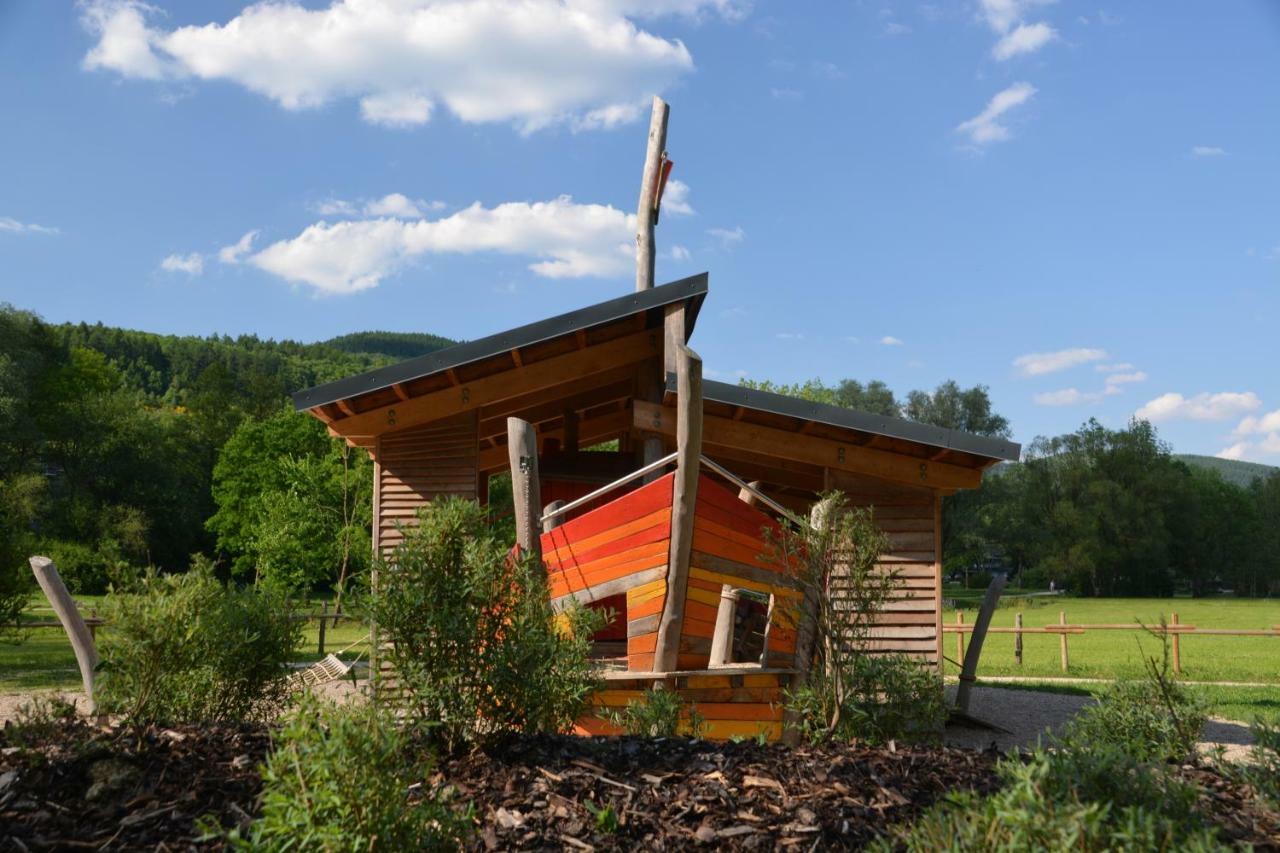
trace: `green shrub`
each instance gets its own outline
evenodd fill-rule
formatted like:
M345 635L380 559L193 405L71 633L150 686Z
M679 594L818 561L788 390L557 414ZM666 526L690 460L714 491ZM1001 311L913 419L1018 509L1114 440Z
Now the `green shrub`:
M122 714L136 724L154 721L191 722L269 716L285 700L287 665L301 641L301 627L284 598L254 589L237 589L216 580L207 565L195 565L188 574L168 576L147 575L134 593L113 593L104 601L103 614L108 625L100 644L100 700L103 711Z
M509 546L496 537L476 502L441 497L419 511L419 525L406 529L404 540L379 568L378 584L369 592L365 607L389 646L388 654L410 715L432 724L432 732L450 751L468 743L489 743L516 731L560 731L569 728L599 684L589 657L590 637L602 622L602 616L575 604L557 616L551 605L544 570L529 559L513 559Z
M678 692L655 688L644 692L642 702L630 701L622 711L611 711L601 715L610 723L620 728L628 735L648 737L675 737L683 731L694 737L700 736L705 722L693 703L688 706L687 723L682 726L681 718L686 706Z
M1009 758L997 767L1004 786L999 792L984 798L963 792L936 806L910 826L898 829L877 845L882 850L931 851L1074 851L1225 850L1211 830L1204 827L1189 808L1195 801L1195 790L1158 770L1139 764L1124 754L1113 752L1064 754L1037 753L1026 763ZM1141 784L1127 793L1122 790L1124 782L1135 782L1134 772L1141 774ZM1118 773L1115 783L1105 782L1108 773Z
M789 693L789 707L798 712L801 737L814 743L830 738L878 745L891 741L926 741L934 739L945 724L948 714L941 679L918 661L901 654L864 654L850 658L839 683L833 678L810 678L806 685Z
M78 719L75 705L56 695L36 695L17 707L12 721L6 722L3 731L5 742L10 745L30 747L47 742L60 732L64 727Z
M1253 786L1260 796L1266 800L1275 808L1280 808L1280 727L1258 720L1250 727L1255 742L1251 748L1248 762L1234 767L1230 772L1232 776Z
M304 693L297 708L287 715L263 769L262 813L243 838L232 839L245 849L273 851L296 850L355 851L441 850L458 848L471 821L470 809L451 810L447 796L430 782L431 765L389 712L370 703L338 707Z

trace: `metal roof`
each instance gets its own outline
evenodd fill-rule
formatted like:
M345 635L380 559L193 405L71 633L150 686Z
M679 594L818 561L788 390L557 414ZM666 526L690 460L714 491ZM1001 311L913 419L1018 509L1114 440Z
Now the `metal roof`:
M693 301L685 334L691 334L700 308L708 289L708 274L701 274L613 299L483 338L460 344L372 371L296 392L292 396L296 409L301 411L375 391L551 339L685 300Z
M703 379L703 400L742 407L919 443L940 448L945 448L989 458L1014 461L1020 458L1020 445L1000 438L982 436L902 419L872 414L837 406L813 402L799 398ZM668 374L667 391L676 391L674 374Z

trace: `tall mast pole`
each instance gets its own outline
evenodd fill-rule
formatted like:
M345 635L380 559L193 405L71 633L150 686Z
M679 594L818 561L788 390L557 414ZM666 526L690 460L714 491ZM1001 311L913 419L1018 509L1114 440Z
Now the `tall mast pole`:
M641 291L653 288L656 249L654 237L655 215L655 197L657 192L661 158L666 146L669 106L661 98L654 96L653 105L637 212L636 251L636 290Z

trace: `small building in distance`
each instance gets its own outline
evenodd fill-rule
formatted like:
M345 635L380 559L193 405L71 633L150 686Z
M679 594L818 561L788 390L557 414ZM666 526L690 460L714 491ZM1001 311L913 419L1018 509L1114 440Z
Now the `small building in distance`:
M821 493L838 488L854 505L871 507L891 546L882 561L898 573L898 593L874 628L874 649L908 653L935 667L941 663L941 498L979 484L987 467L1020 456L1014 443L700 379L701 362L688 346L709 288L704 273L297 393L294 405L325 422L331 434L368 451L375 462L374 548L390 554L421 507L440 495L454 495L487 503L491 476L511 471L517 479L534 473L539 487L529 507L516 506L525 547L541 549L554 599L610 608L618 617L593 639L608 687L597 696L598 706L619 706L656 682L665 682L696 702L711 737L782 735L781 691L810 661L794 618L800 595L793 578L766 558L762 531L787 513L806 514ZM580 721L582 731L608 731L608 725L593 717Z

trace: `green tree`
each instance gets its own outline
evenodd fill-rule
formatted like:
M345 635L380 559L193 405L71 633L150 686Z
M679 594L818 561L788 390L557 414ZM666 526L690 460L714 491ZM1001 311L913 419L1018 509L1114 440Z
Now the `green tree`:
M987 386L978 385L963 390L955 381L947 380L939 385L932 393L917 390L909 392L903 413L907 419L940 427L986 436L1008 438L1011 434L1009 420L993 411Z

